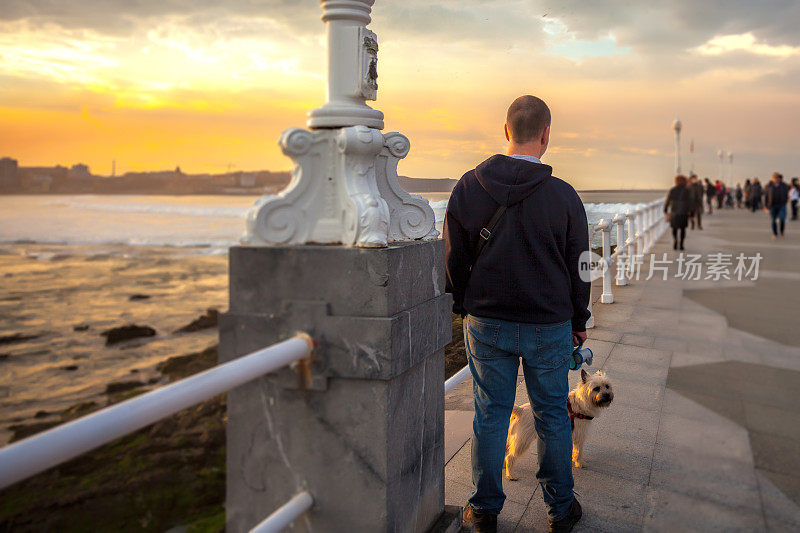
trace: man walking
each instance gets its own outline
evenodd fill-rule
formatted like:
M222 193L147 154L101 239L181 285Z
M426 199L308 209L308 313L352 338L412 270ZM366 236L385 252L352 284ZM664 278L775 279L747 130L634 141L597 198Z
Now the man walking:
M569 363L573 345L585 342L590 284L580 278L579 256L589 249L587 220L582 202L570 184L552 176L552 168L539 162L549 143L551 117L549 108L541 99L528 95L517 98L509 107L504 131L509 142L508 155L494 155L463 176L454 188L448 204L444 227L446 258L447 290L453 294L455 312L464 315L465 342L473 383L475 409L472 446L473 493L464 509L464 522L475 525L476 531L496 531L497 516L503 508L502 472L509 421L514 403L521 357L527 391L535 413L539 467L537 475L548 512L550 532L570 531L581 517L581 508L574 496L571 463L571 431L567 406Z
M716 194L716 187L712 184L708 178L705 178L706 193L707 197L708 209L708 214L713 214L713 199Z
M762 188L758 178L754 178L753 183L751 187L751 210L753 213L760 209L761 207Z
M771 182L766 186L765 195L765 207L769 210L773 235L773 239L776 239L779 234L782 238L784 235L786 215L786 205L788 201L789 191L789 187L784 183L782 174L776 172L773 173ZM779 222L779 228L780 232L778 232L778 220Z

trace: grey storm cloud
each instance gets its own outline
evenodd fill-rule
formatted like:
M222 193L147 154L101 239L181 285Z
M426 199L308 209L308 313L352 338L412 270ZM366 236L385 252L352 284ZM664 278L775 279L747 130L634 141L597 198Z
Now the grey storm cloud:
M180 16L189 24L207 25L228 17L260 17L269 18L285 24L298 34L317 34L324 31L320 19L319 1L313 0L189 0L4 0L0 5L0 20L7 21L25 19L34 24L54 23L69 29L89 29L103 33L122 36L132 33L143 23L166 16ZM543 38L539 12L525 10L527 1L493 1L433 2L418 0L391 1L379 0L372 18L381 25L388 37L416 36L422 35L454 41L475 41L500 40L501 44L526 43L541 43Z
M580 38L591 40L613 32L619 43L648 51L683 49L699 46L717 35L740 34L750 32L760 40L772 45L800 45L800 33L796 30L800 17L800 3L795 0L767 0L763 1L743 0L651 0L647 2L633 2L628 0L589 2L581 0L544 0L535 3L545 8L549 15L561 20Z
M435 2L424 0L378 0L373 15L387 37L420 36L450 41L493 43L497 46L541 46L544 41L543 23L549 18L560 20L576 38L592 41L614 35L619 45L626 46L641 54L658 56L699 46L715 36L751 32L762 42L772 45L800 45L800 32L796 30L800 17L800 3L796 0L651 0L645 3L626 0L587 1L583 0L446 0ZM188 24L211 25L226 17L266 17L285 24L298 34L317 34L321 32L319 2L315 0L97 0L3 0L0 4L0 20L26 19L33 24L54 23L70 29L86 28L105 33L124 36L151 20L170 15L182 16Z

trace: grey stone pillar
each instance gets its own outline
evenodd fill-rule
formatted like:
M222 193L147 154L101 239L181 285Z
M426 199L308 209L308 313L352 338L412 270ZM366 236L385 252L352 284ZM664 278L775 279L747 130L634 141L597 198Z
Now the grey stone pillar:
M443 392L444 372L443 349L451 337L451 298L444 292L443 241L404 242L384 248L349 248L338 246L238 247L230 249L230 307L220 323L220 361L225 362L281 340L302 329L319 342L310 367L302 365L260 378L228 393L227 456L227 531L235 533L249 530L300 490L308 490L316 500L313 509L298 523L299 531L426 531L442 513L444 493L443 428L444 403Z

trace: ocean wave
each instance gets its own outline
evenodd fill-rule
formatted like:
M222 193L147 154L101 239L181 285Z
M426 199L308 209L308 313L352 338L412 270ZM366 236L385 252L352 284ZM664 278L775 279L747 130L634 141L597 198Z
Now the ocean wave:
M0 218L0 243L22 245L81 245L137 248L152 247L169 247L189 253L218 254L237 244L244 231L244 216L250 208L248 198L180 198L135 196L119 197L82 195L73 197L50 198L43 202L39 199L29 208ZM602 218L607 219L642 205L633 203L585 203L589 225L594 225ZM441 232L448 200L430 201L435 216L436 226ZM52 260L54 256L42 255L41 260Z
M195 217L203 217L244 218L251 206L185 205L162 202L124 202L120 201L114 202L91 202L75 200L57 200L43 204L48 207L63 207L76 210L139 214L173 215ZM81 197L86 200L90 197Z
M636 208L645 204L621 203L586 203L584 205L587 211L591 210L595 212L602 212L625 213L629 208L632 212Z
M617 214L623 214L630 210L631 212L643 204L623 203L586 203L584 205L589 223L595 224L602 218L609 218ZM443 223L448 202L447 200L430 202L437 223Z
M73 237L61 236L61 238L50 238L15 240L3 240L0 236L0 245L38 245L61 246L73 246L77 245L123 247L158 247L179 249L204 250L203 254L214 255L220 250L225 250L231 246L239 244L238 239L223 238L213 239L204 238L200 235L196 238L187 238L183 236L176 238L165 236L152 237L108 238L102 236L76 235ZM48 252L41 252L37 259L49 260ZM34 256L34 251L27 255Z

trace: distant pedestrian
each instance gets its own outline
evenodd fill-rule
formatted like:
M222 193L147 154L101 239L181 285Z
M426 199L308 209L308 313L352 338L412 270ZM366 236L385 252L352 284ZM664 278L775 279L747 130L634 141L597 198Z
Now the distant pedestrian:
M752 185L751 202L751 211L755 212L761 208L762 188L758 178L754 178Z
M691 173L689 180L689 189L691 196L691 213L690 217L691 223L691 228L695 230L695 223L698 230L702 230L702 214L704 210L704 188L702 184L698 179L697 174Z
M789 187L784 183L782 174L775 172L772 176L772 181L766 186L766 200L765 204L770 214L773 239L779 236L784 237L786 213L786 207L789 197Z
M717 203L717 208L721 210L723 206L724 196L725 186L724 188L724 183L719 180L715 180L715 188L716 192L715 192Z
M743 190L740 184L737 183L735 191L736 207L740 209L742 208L743 198Z
M713 199L716 194L716 189L714 185L710 181L708 178L705 178L706 193L708 209L708 214L713 214Z
M792 185L790 189L789 196L790 201L792 210L792 216L791 220L798 220L798 202L800 199L800 180L796 177L792 179Z
M675 179L675 186L670 189L665 202L664 209L670 223L674 240L673 249L677 249L684 250L684 240L688 223L689 213L692 207L692 201L690 192L687 186L687 178L683 175L677 175Z
M746 179L744 187L744 204L746 209L750 209L751 202L752 186L750 179Z

